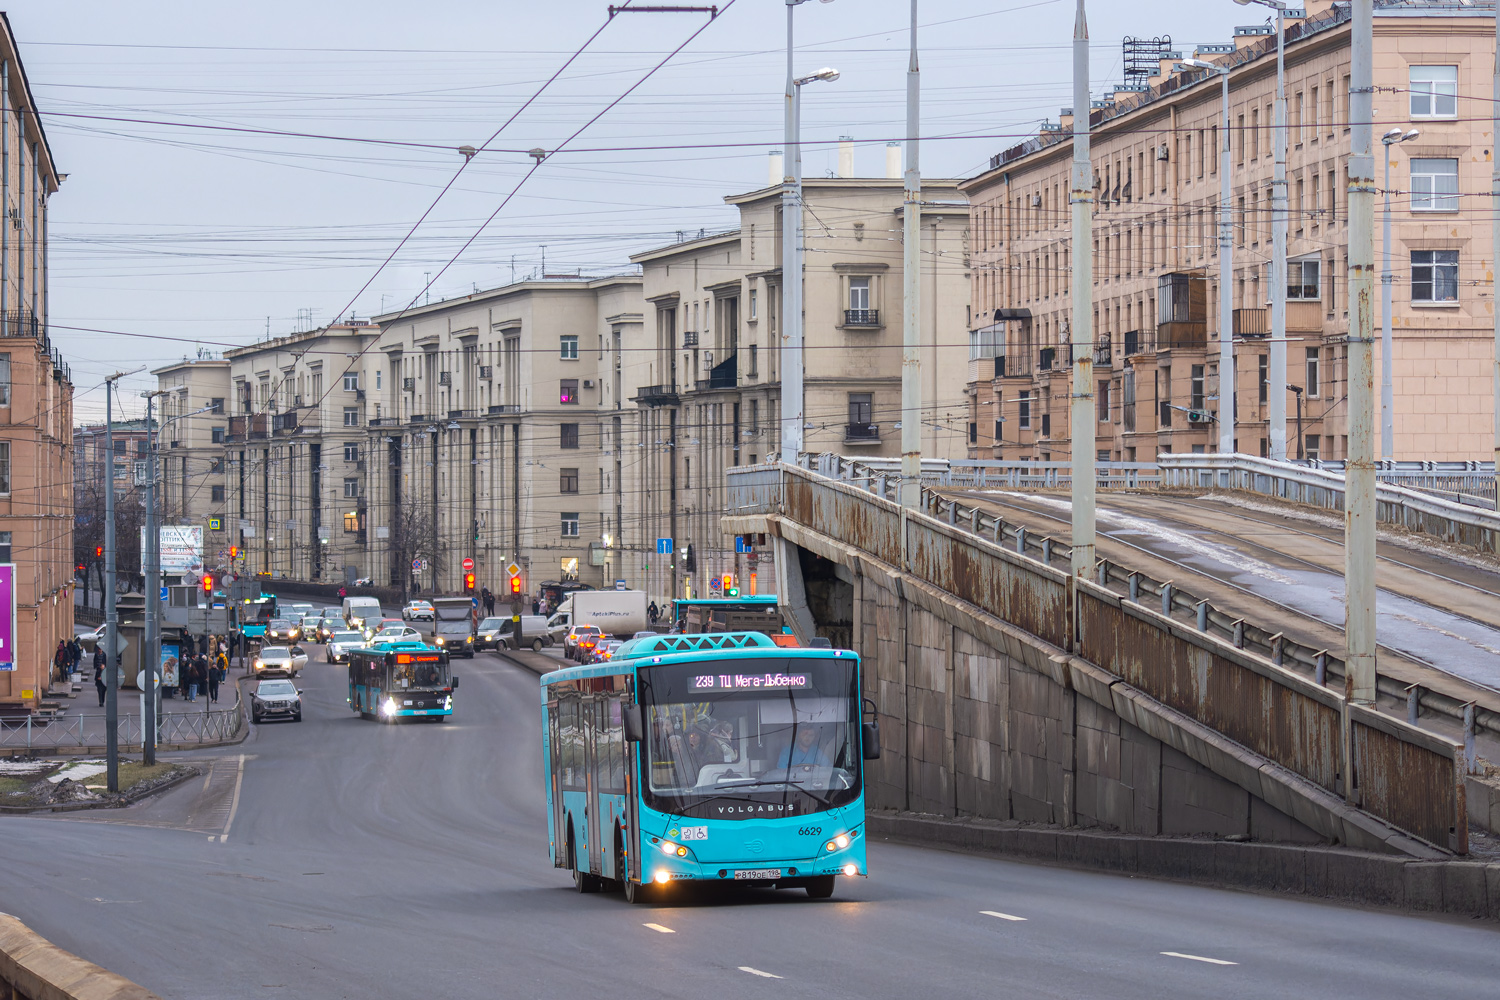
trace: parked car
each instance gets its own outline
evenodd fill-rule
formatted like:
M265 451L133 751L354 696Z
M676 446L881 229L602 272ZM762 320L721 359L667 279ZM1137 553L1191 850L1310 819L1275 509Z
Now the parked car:
M252 720L258 723L274 718L283 718L300 723L302 716L302 707L299 690L290 679L275 679L267 678L259 681L250 698Z
M411 600L403 607L401 614L402 620L413 621L432 621L434 617L434 610L432 604L423 600Z
M301 646L267 646L262 649L254 662L254 673L259 676L278 674L294 677L308 664L308 656Z
M286 618L275 618L266 623L264 641L271 643L288 643L295 642L301 635L301 626Z
M363 633L350 630L340 630L332 633L325 646L325 662L335 663L345 661L350 650L364 647L366 643Z
M589 625L574 625L567 632L564 639L564 652L566 658L586 662L585 654L593 649L602 637L602 631L597 626Z

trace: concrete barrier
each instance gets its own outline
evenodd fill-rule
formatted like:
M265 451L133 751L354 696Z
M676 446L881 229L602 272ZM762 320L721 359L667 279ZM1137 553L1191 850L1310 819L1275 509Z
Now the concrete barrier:
M13 916L0 913L0 986L5 1000L161 1000L158 996L120 976L82 959L46 941Z
M1201 839L1171 839L978 820L960 820L911 813L873 812L866 818L870 836L927 847L940 847L1071 868L1119 873L1219 887L1313 897L1362 905L1500 921L1500 864L1453 860L1431 861L1323 847Z

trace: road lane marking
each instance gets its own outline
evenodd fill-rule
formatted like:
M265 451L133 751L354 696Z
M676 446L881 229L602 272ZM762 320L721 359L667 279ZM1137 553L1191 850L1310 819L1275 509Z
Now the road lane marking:
M1029 919L997 911L989 910L984 911L980 911L982 915L986 915L1007 921L1018 922L1024 922Z
M222 832L218 838L221 843L226 842L239 805L245 762L246 758L244 754L239 754L238 759L235 785L229 814Z
M675 934L674 930L660 924L647 922L642 925L648 928L660 933L667 934Z
M760 977L774 979L782 979L783 977L747 966L740 966L738 970Z
M1164 956L1223 966L1234 966L1240 964L1236 962L1188 954L1169 951L1159 953Z

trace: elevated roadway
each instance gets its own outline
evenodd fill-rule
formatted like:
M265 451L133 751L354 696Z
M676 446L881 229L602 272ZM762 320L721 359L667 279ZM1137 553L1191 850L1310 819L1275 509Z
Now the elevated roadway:
M357 719L345 707L344 668L313 662L304 677L304 722L256 726L246 744L198 759L205 776L131 809L84 814L0 817L11 862L0 875L2 905L52 940L173 1000L287 997L845 997L949 996L1161 998L1300 996L1383 998L1491 994L1500 978L1500 940L1494 927L1021 864L891 844L871 844L869 880L843 880L829 902L789 891L682 897L667 905L629 907L618 894L581 896L547 858L536 675L491 653L455 666L461 682L458 714L451 723L385 726Z

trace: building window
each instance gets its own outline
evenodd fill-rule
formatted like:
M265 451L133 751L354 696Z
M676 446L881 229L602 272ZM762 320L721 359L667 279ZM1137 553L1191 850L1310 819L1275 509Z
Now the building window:
M1320 455L1319 447L1320 435L1309 434L1305 436L1305 457L1310 460L1317 461Z
M11 399L11 357L9 353L2 353L0 357L0 405L10 405Z
M221 415L225 412L224 407L224 398L220 397L215 397L210 400L209 412L214 415Z
M383 386L383 373L381 370L377 369L375 373L375 389L380 390Z
M1320 373L1319 369L1320 357L1320 348L1307 348L1305 364L1305 392L1308 398L1314 398L1320 396Z
M1412 193L1411 202L1412 211L1453 212L1458 211L1458 159L1436 158L1414 158L1410 161Z
M749 292L748 304L749 306L749 319L754 320L758 318L758 291L752 288Z
M8 531L0 532L0 563L8 563L12 561L11 547L12 543L12 533Z
M346 498L356 498L359 494L359 480L356 478L343 478L343 496Z
M1456 118L1457 66L1411 66L1409 78L1410 117L1414 119L1423 118Z
M978 426L977 422L971 421L968 424L968 440L970 444L977 444Z
M579 449L579 423L565 423L560 425L560 447L564 449Z
M1288 300L1306 301L1321 301L1320 276L1321 261L1317 256L1298 260L1288 261Z
M579 338L575 335L560 336L560 358L564 360L578 360Z
M225 487L222 485L213 485L211 488L211 502L216 503L222 503L225 499Z
M219 426L211 428L211 440L213 444L221 444L225 443L225 438L226 428Z
M136 456L143 457L147 455L147 443L145 439L140 439L136 441Z
M559 478L559 492L563 494L579 494L579 470L575 468L561 468Z
M346 442L343 447L344 460L347 462L354 462L359 460L359 444L356 442Z
M1411 279L1413 302L1452 302L1457 300L1458 274L1458 250L1453 250L1411 251L1412 270Z
M9 441L0 441L0 495L9 495L11 491L10 476L10 453L11 445ZM119 466L116 464L116 478L121 478Z
M1196 410L1203 410L1205 401L1205 365L1192 365L1190 375L1190 408Z
M561 512L561 535L565 538L574 538L579 537L580 533L579 513L575 512Z
M1099 423L1106 423L1110 421L1111 400L1110 395L1111 383L1107 380L1099 380L1096 398L1097 406L1097 418Z
M1023 430L1031 430L1031 390L1020 390L1018 404L1018 427Z
M359 422L358 417L358 407L343 407L343 426L358 426Z
M748 366L746 373L747 377L754 377L758 375L758 345L753 343L749 345Z
M221 474L224 472L224 466L225 462L224 457L220 456L209 459L209 473Z
M1258 360L1258 402L1263 405L1268 402L1268 359L1266 355L1259 355ZM1266 457L1263 452L1262 457Z
M868 311L870 307L870 277L856 277L849 280L849 303L848 308L852 311Z
M561 379L560 386L559 403L565 405L575 405L579 402L578 391L579 379Z
M759 399L751 399L749 402L749 429L752 434L757 434L760 430L760 403Z
M993 438L994 443L998 444L1003 441L1003 421L998 419L994 421Z
M358 373L344 373L342 377L343 387L344 391L355 391L359 388L358 383Z

